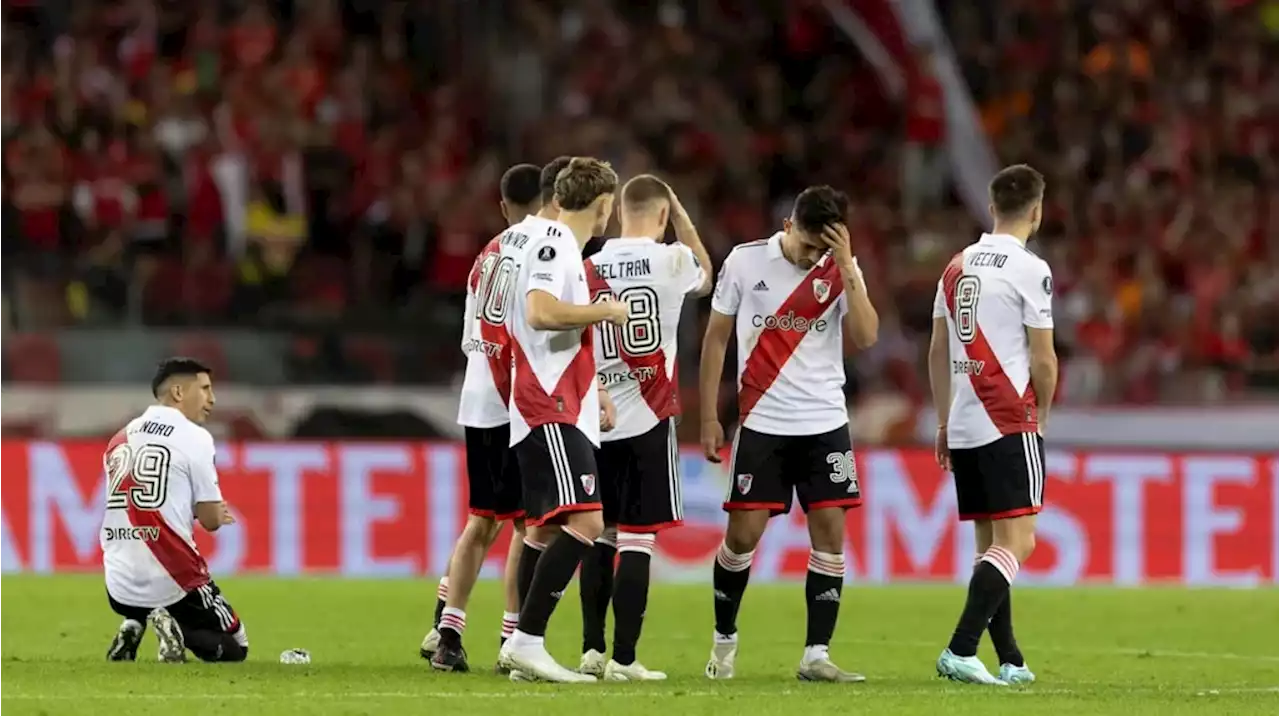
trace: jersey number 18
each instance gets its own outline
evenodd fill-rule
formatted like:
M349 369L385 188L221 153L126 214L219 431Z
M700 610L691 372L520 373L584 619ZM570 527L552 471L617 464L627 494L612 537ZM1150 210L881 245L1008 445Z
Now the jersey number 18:
M640 286L624 289L616 295L609 291L599 291L592 301L599 302L607 298L628 304L630 318L622 328L608 323L596 324L603 358L611 360L619 358L619 348L628 355L634 357L649 355L659 350L662 343L658 295L652 288Z

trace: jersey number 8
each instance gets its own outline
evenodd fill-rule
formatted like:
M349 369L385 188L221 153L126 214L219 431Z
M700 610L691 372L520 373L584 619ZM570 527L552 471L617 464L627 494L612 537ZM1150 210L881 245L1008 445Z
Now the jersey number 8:
M131 505L140 510L154 511L162 507L167 498L171 453L168 447L156 444L145 444L136 449L126 443L115 448L104 458L104 466L107 477L107 509L126 509ZM131 478L131 484L125 485L126 478Z
M613 298L628 305L630 317L627 323L621 328L612 324L602 323L597 325L602 356L606 359L617 359L619 355L619 345L626 354L633 357L649 355L660 349L662 341L659 314L659 303L657 293L649 287L633 287L622 290L616 297L609 291L600 291L593 300L599 302L607 298Z
M953 309L957 337L964 344L972 343L975 339L978 331L977 318L977 309L981 287L981 281L977 276L965 275L958 280L955 287L954 305Z
M476 294L478 306L476 318L494 325L502 325L505 321L508 308L508 301L511 284L515 277L517 267L511 257L500 257L496 254L491 254L482 261Z

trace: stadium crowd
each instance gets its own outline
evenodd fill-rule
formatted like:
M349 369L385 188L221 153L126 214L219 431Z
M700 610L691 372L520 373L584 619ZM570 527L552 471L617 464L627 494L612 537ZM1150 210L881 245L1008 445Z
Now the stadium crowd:
M400 329L441 306L453 311L476 252L501 226L495 184L506 164L583 153L610 159L623 177L651 170L672 180L717 262L734 243L767 236L804 185L827 182L852 194L851 233L881 319L880 343L855 359L851 390L924 397L921 363L935 283L945 261L982 228L950 193L943 161L914 172L907 147L939 148L946 140L935 79L923 71L896 101L817 1L631 3L602 1L398 2L316 0L185 3L168 0L6 4L3 69L5 330L100 324L342 326L371 315L404 319ZM1277 187L1276 40L1255 3L1199 1L968 0L939 3L952 45L1000 161L1032 163L1049 178L1045 226L1032 247L1054 267L1064 400L1075 402L1214 401L1275 388L1277 369Z

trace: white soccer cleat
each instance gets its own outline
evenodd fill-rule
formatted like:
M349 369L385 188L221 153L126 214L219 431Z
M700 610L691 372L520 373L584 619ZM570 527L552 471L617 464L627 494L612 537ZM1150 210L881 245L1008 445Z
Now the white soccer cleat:
M438 649L441 636L438 630L433 627L426 635L422 641L420 648L420 656L424 659L430 661Z
M1021 666L1015 666L1011 664L1005 663L1000 665L999 675L999 679L1011 685L1018 684L1028 684L1033 683L1036 679L1035 675L1025 664Z
M534 683L538 681L537 678L518 670L511 670L508 674L508 678L511 682L518 683Z
M858 683L865 682L866 678L861 674L843 670L833 663L829 657L825 657L801 663L796 672L797 679L803 681L845 683Z
M704 671L705 677L715 680L725 680L733 678L737 651L737 640L723 640L717 637L714 642L710 657Z
M543 644L519 643L515 637L507 641L500 651L498 663L514 672L521 672L523 677L531 677L536 680L558 683L594 683L598 680L593 676L572 671L558 664L546 650Z
M659 681L668 679L666 673L649 669L637 661L629 665L623 665L611 659L605 665L602 678L606 681Z
M186 652L183 634L178 624L165 608L156 608L150 612L147 619L158 640L158 661L166 663L181 663L186 661Z
M954 654L948 648L943 651L936 663L936 669L939 676L958 682L1005 687L1008 683L991 675L984 664L975 656L961 657Z
M581 655L578 672L582 674L588 674L598 678L602 677L605 673L606 661L605 655L595 649L591 649Z

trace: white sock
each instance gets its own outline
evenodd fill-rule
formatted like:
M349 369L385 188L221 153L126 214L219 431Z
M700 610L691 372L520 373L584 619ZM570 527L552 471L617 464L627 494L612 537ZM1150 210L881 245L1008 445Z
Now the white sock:
M829 658L829 649L828 645L814 645L812 646L806 646L802 658L802 663L807 664L817 661Z
M440 629L448 628L461 635L465 632L466 616L464 610L451 607L447 607L443 610L439 627Z
M525 647L540 647L544 645L544 637L530 635L523 632L516 628L507 642L514 648Z
M519 616L518 612L503 612L501 631L501 637L504 639L510 639L518 623Z
M736 644L738 640L738 636L737 633L729 635L724 635L714 631L714 642L718 644Z

